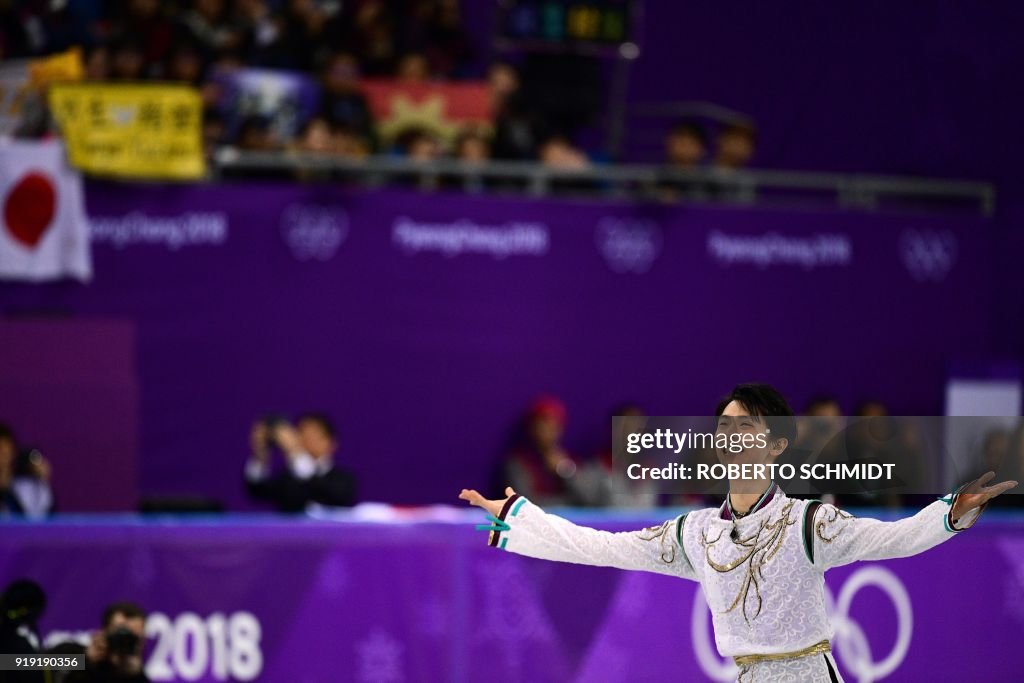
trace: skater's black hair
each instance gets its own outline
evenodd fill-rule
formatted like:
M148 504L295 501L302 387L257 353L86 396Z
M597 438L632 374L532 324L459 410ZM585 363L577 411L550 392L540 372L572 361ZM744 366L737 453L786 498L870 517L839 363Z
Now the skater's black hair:
M764 417L773 438L786 438L790 447L794 442L796 435L796 424L793 411L784 396L772 386L762 383L745 383L736 385L731 392L720 401L716 409L715 416L721 416L727 405L734 401L738 402L753 416Z

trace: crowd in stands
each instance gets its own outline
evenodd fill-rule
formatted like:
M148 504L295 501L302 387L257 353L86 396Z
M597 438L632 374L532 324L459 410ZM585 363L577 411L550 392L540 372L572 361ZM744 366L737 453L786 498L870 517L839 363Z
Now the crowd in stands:
M612 443L629 432L644 432L648 417L638 404L621 404L608 417L620 417L623 430L590 442L602 444L591 452L575 452L565 445L564 436L569 417L565 404L554 396L540 396L528 408L516 423L515 436L496 465L490 487L496 494L507 486L545 506L644 508L716 504L721 498L720 492L682 493L679 487L657 486L657 482L630 480L625 473L630 460L622 443ZM838 399L822 395L808 402L797 419L797 438L779 460L799 467L804 463L898 462L897 476L908 485L900 492L853 483L846 491L839 485L829 487L829 499L845 506L911 508L929 502L933 496L910 493L939 490L947 483L934 480L941 467L932 460L936 455L912 419L890 419L885 404L872 400L859 403L846 418ZM339 456L340 440L333 422L326 414L313 412L301 414L293 423L283 416L269 416L255 422L250 433L249 456L242 469L245 488L255 502L284 513L304 512L311 507L348 507L360 502L353 458ZM57 508L50 485L51 467L38 449L20 446L11 429L0 424L0 517L46 518ZM959 460L972 470L957 476L970 479L992 469L1000 480L1024 480L1024 420L1014 426L985 428L975 452ZM696 462L716 463L719 459L713 449L692 449L682 456ZM1010 495L1000 505L1024 506L1024 495Z
M891 419L886 404L875 400L861 401L846 418L839 401L825 394L809 401L796 420L796 437L777 462L800 465L882 462L896 463L895 477L903 482L902 490L861 480L825 484L825 494L807 496L797 491L796 497L822 498L845 507L921 507L931 502L935 496L918 492L939 490L946 484L934 480L940 468L935 462L936 452L926 444L918 422L912 419ZM610 440L589 458L571 454L561 442L568 416L564 404L554 397L541 397L527 410L517 442L510 450L491 487L496 498L507 485L543 506L622 507L639 508L661 506L720 505L722 493L682 493L676 485L657 487L657 482L628 479L625 468L633 462L648 465L664 465L631 458L621 443L614 447ZM1024 422L1018 422L1014 428L997 427L986 430L979 452L962 457L960 462L971 470L958 473L965 482L992 470L999 480L1020 480L1024 470ZM644 431L646 416L640 405L624 404L611 415L621 417L619 439L630 431ZM719 462L714 449L697 449L682 454L683 460L691 464ZM1024 506L1024 495L1009 495L1000 504L1007 506Z
M491 57L475 52L458 0L193 0L182 2L163 0L72 0L61 3L42 2L0 3L0 60L37 57L77 46L83 51L84 81L124 83L152 81L188 84L201 94L203 105L203 136L208 155L222 146L247 151L292 151L357 161L371 154L389 154L425 162L445 158L476 164L490 159L536 161L550 168L572 172L606 160L604 150L585 150L576 142L581 116L566 117L550 110L550 83L538 88L526 81L545 69L525 70L511 61L486 62ZM383 135L363 88L365 79L389 79L401 85L474 81L486 85L491 120L464 124L455 133L417 124ZM266 111L228 110L222 76L246 68L270 69L307 75L317 83L319 104L291 126L282 126ZM704 126L696 120L680 122L665 138L665 167L685 171L706 167L722 172L723 179L752 162L756 138L750 125L720 125L713 142ZM39 138L58 132L44 104L27 107L16 135ZM714 185L672 178L659 187L662 198L717 198ZM728 197L743 200L744 192L732 188Z

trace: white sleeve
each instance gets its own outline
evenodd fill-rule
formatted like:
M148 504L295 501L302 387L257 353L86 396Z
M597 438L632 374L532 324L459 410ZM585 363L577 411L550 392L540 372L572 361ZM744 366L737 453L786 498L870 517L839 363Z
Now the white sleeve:
M52 490L47 482L32 478L24 477L13 480L12 489L22 507L25 516L30 519L43 519L51 512L53 504Z
M266 479L269 475L269 468L265 463L255 459L251 459L246 462L244 473L246 480L252 482L257 482Z
M547 513L524 497L514 496L506 504L491 529L489 544L507 551L539 559L632 570L647 571L696 580L695 574L683 550L680 540L684 515L645 530L614 533L576 525L566 519Z
M804 532L813 535L813 562L824 570L862 560L878 560L911 556L925 551L951 538L957 533L971 527L980 515L981 509L972 510L954 525L950 516L955 499L955 493L945 498L937 500L911 517L889 522L868 518L858 518L828 504L822 504L814 514L813 524Z
M288 458L288 466L290 471L296 478L304 480L309 479L316 473L316 462L314 458L307 453L300 453Z

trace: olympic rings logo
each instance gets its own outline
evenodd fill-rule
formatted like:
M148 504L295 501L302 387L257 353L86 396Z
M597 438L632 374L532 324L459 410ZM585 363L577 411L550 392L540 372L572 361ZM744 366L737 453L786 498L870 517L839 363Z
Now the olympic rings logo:
M901 235L899 241L899 250L904 265L913 278L920 282L939 282L943 280L956 263L958 247L955 235L949 230L940 231L907 229Z
M871 565L854 572L841 587L838 598L834 598L829 588L825 588L826 607L834 632L833 642L835 656L859 683L873 683L892 674L904 660L909 649L913 628L913 612L909 595L900 579L892 572L880 565ZM862 589L871 586L881 589L893 604L897 618L896 641L885 656L876 662L863 628L850 615L850 608L857 593ZM737 669L731 659L721 659L713 643L707 621L710 612L702 592L698 591L693 603L691 618L692 641L697 661L703 672L712 679L723 683L736 680Z

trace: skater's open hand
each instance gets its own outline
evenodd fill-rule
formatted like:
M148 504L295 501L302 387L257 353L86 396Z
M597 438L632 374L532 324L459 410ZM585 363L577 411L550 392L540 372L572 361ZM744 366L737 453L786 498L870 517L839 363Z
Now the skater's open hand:
M507 497L503 499L491 500L486 499L479 493L475 490L463 489L458 498L468 501L472 505L480 507L489 513L495 516L499 515L504 504L511 496L515 495L515 491L510 487L506 487L505 492Z
M995 497L1017 486L1018 482L1010 480L991 486L984 486L995 477L995 472L989 471L968 485L959 493L951 516L954 522L960 519L971 510L986 503Z

